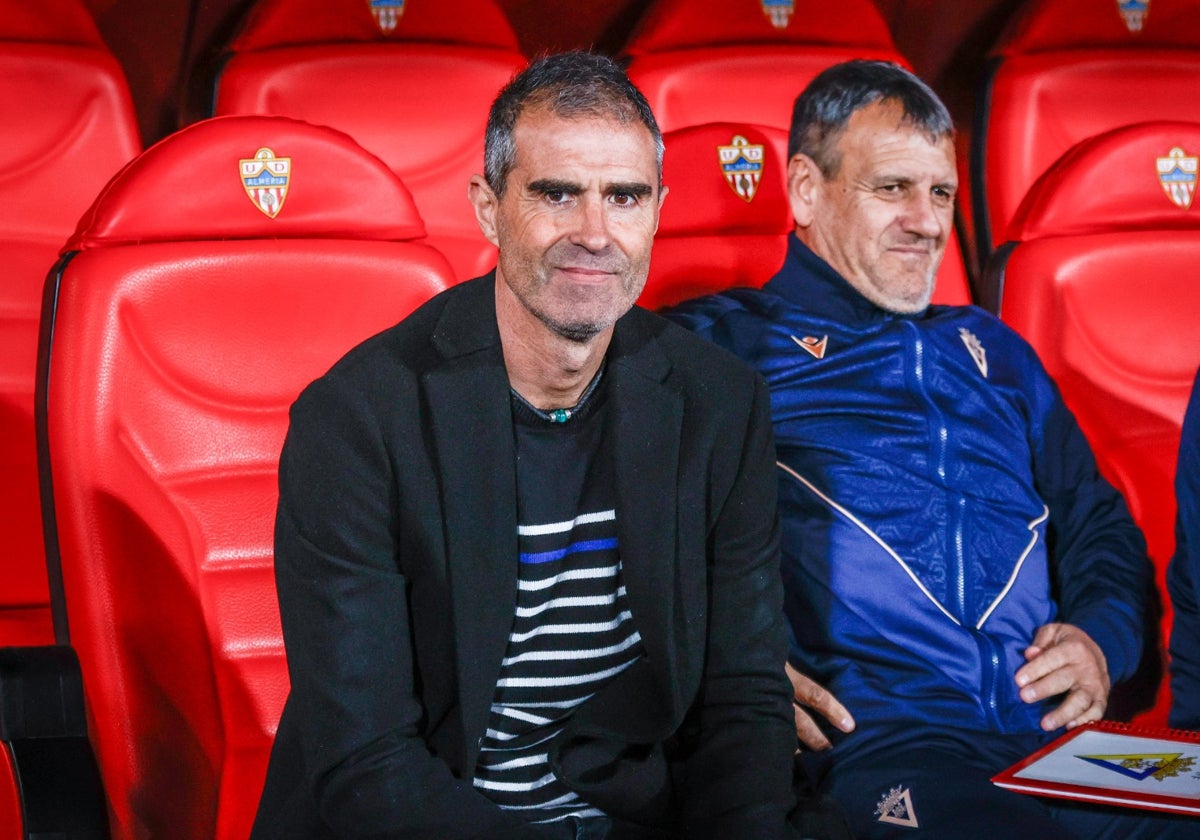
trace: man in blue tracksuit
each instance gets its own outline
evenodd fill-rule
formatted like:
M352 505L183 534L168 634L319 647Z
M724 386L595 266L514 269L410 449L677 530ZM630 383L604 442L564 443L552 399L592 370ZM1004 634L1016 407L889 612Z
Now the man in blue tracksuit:
M762 290L737 290L687 303L670 315L752 363L769 383L777 445L787 613L794 638L788 668L797 693L797 734L814 752L806 757L823 790L839 801L856 832L865 837L1165 837L1182 824L1123 811L1038 799L995 788L989 779L1063 730L1103 716L1111 684L1134 673L1141 647L1145 600L1151 572L1143 540L1119 494L1099 474L1089 446L1031 347L993 316L973 307L929 306L934 277L950 233L957 182L951 118L931 90L905 70L881 62L850 62L823 72L797 100L790 137L788 191L797 227L783 268Z

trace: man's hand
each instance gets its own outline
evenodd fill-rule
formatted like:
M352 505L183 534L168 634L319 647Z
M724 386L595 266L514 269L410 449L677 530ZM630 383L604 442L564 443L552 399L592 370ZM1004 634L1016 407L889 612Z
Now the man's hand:
M1080 628L1064 623L1050 623L1039 628L1031 645L1023 652L1027 661L1015 674L1022 701L1030 703L1065 692L1066 698L1055 710L1043 717L1040 723L1043 730L1051 731L1063 726L1070 729L1102 717L1106 707L1111 684L1104 655L1098 645Z
M804 746L812 750L828 750L832 745L805 708L811 709L819 713L841 731L847 733L853 731L855 723L851 715L831 693L809 678L801 674L787 662L785 669L793 687L795 723L797 735Z

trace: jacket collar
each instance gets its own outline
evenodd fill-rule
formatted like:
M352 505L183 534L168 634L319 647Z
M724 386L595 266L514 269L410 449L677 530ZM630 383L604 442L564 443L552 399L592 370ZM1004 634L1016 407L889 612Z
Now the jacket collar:
M789 237L788 255L779 272L765 285L765 289L784 298L813 315L852 327L867 327L898 318L922 318L927 310L913 315L900 315L880 308L867 299L823 259L816 254L793 233Z
M516 603L517 522L515 450L509 392L495 310L493 273L453 289L430 339L444 361L424 374L441 490L448 576L452 595L458 681L468 764L473 766L478 746L474 738L484 731ZM608 402L615 442L617 494L620 501L618 532L630 605L650 661L669 674L678 655L671 643L672 625L682 621L674 600L676 476L683 414L683 398L665 384L672 364L655 337L666 323L636 307L617 322L608 353Z

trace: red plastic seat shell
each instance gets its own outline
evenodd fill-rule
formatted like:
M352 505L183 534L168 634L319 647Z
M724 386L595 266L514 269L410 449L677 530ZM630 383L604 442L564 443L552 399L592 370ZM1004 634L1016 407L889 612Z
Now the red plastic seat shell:
M1009 226L1026 193L1057 159L1077 143L1120 126L1152 120L1186 118L1188 104L1200 87L1200 51L1164 50L1134 56L1122 50L1079 50L1064 54L1019 55L1008 58L999 67L992 83L986 142L987 150L983 182L994 245L1017 237ZM1101 178L1096 185L1098 190L1107 178Z
M424 44L351 44L286 48L235 55L226 67L218 87L217 114L280 114L336 127L354 136L355 141L384 160L404 180L419 207L432 243L447 256L460 280L487 272L495 263L495 248L482 236L466 193L470 177L483 171L484 132L488 110L499 89L524 67L526 61L519 54L490 49Z
M213 113L286 115L339 128L386 161L410 188L426 225L430 243L446 255L460 280L485 273L495 265L496 251L479 230L466 194L469 177L483 171L483 136L488 108L501 87L526 65L515 34L500 6L493 0L406 0L394 30L382 32L365 0L261 0L246 19L218 81Z
M1098 3L1093 0L1028 0L1014 16L992 51L995 55L1027 54L1081 48L1091 49L1109 47L1123 49L1168 48L1177 47L1194 48L1200 45L1200 34L1196 26L1197 9L1194 0L1150 0L1148 14L1141 18L1139 28L1134 29L1121 14L1117 2Z
M743 123L709 123L665 134L664 183L669 189L655 239L649 277L638 303L651 310L736 286L760 286L779 269L785 256L787 237L793 226L786 194L786 133L775 128ZM719 148L732 145L735 137L743 138L751 148L762 147L762 169L755 192L749 201L734 191L720 166Z
M4 281L0 286L0 509L4 510L4 578L0 593L0 645L33 645L54 643L41 522L33 412L36 356L43 281L61 246L97 192L140 148L133 108L121 69L101 40L92 18L78 0L49 0L33 3L17 0L0 0L0 143L0 262L4 267Z
M693 0L657 0L647 9L623 51L631 56L708 47L789 44L855 46L863 49L895 52L895 46L885 20L871 0L847 0L833 4L816 0L794 0L785 26L776 26L759 0L739 0L705 5L700 9Z
M1194 282L1195 266L1200 259L1200 202L1184 207L1171 200L1158 178L1158 159L1177 146L1190 156L1200 155L1200 123L1161 121L1133 125L1107 132L1078 144L1033 186L1013 225L1016 240L1003 265L1002 318L1030 341L1060 388L1094 449L1102 471L1124 493L1137 523L1145 532L1165 610L1162 626L1164 645L1169 633L1171 610L1165 587L1166 566L1174 549L1175 502L1172 483L1183 415L1200 357L1200 335L1194 314L1200 310L1200 286ZM1168 683L1162 682L1156 704L1139 718L1145 723L1164 724L1170 701Z
M289 687L271 571L277 462L291 404L301 389L358 342L392 325L453 280L444 256L417 240L423 229L407 190L387 167L340 132L279 117L226 117L200 122L164 140L125 168L87 213L56 276L43 387L44 474L50 482L71 639L83 669L92 739L112 812L114 837L245 838L257 807L273 733ZM283 206L273 219L257 208L240 180L240 164L263 146L290 159L292 179ZM188 197L175 212L163 212L164 198Z
M406 0L394 28L385 31L373 16L367 0L259 0L244 23L231 48L233 52L253 51L288 46L379 41L444 43L519 52L517 36L500 6L492 0Z

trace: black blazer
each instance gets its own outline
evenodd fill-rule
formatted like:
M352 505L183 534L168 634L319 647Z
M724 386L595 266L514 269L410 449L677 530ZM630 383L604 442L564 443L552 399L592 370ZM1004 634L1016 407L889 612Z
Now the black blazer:
M402 323L354 349L296 400L281 460L275 569L292 688L275 742L253 837L533 838L536 832L473 790L472 777L515 608L517 542L514 444L508 382L496 323L493 274L456 287L434 298ZM730 354L636 307L616 324L607 364L609 415L615 434L619 543L629 603L647 654L580 707L551 748L551 764L570 787L615 818L617 837L783 837L795 740L787 679L775 503L774 453L766 389L759 377Z

